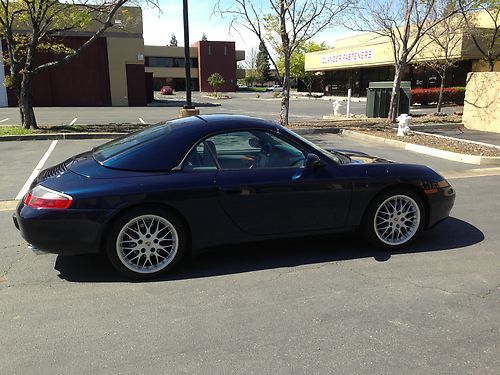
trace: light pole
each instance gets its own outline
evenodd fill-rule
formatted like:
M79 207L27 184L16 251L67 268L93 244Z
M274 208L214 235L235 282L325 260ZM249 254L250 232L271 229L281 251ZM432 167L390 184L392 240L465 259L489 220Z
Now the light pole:
M187 109L192 109L196 108L192 105L191 88L191 73L190 75L191 64L190 55L189 38L188 9L188 0L183 0L183 12L184 34L184 43L185 65L185 72L186 80L185 78L186 92L186 105L182 108Z

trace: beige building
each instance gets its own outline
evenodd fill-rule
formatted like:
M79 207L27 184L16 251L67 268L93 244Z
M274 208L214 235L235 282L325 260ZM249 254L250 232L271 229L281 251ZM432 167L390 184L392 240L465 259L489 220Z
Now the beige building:
M394 78L393 55L392 47L389 38L373 33L365 33L336 40L334 48L327 50L305 54L305 71L321 72L323 77L323 88L326 94L345 94L350 87L353 91L353 95L364 96L370 81L390 81ZM446 87L457 86L465 86L467 74L472 71L484 71L487 67L480 54L470 37L461 32L457 32L449 57L457 60L456 66L449 69L449 73L445 83ZM403 80L411 81L412 88L421 87L426 88L440 86L440 76L433 70L422 66L419 62L439 58L441 51L428 37L424 37L419 44L418 52L405 70ZM486 28L490 27L487 17L478 17L478 23ZM500 63L494 68L500 70Z

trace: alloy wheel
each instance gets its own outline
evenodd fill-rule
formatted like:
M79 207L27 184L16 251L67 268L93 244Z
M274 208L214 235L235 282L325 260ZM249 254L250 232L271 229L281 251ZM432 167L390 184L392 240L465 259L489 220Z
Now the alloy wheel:
M373 224L375 233L379 240L388 245L394 246L401 245L407 242L417 233L421 219L420 209L415 200L408 196L404 195L394 195L383 201L378 207L375 213Z
M116 249L119 260L129 269L134 272L145 274L154 273L160 271L173 261L177 253L179 242L179 238L176 230L172 223L163 217L155 215L142 215L134 218L125 224L120 231L117 237L116 244Z

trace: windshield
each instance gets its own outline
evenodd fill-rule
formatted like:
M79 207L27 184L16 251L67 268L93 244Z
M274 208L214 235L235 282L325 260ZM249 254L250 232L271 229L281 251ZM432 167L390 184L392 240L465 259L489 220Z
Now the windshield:
M338 164L344 164L343 160L336 154L326 150L320 147L314 143L305 138L298 134L287 129L285 129L286 131L291 133L302 141L314 149L319 153L324 156Z

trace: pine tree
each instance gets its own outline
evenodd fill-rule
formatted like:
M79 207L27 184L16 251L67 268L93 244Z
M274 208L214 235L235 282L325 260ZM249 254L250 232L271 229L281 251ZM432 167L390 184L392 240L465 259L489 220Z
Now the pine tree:
M206 35L204 32L201 39L203 41L207 41L208 40Z
M266 50L265 46L262 41L259 46L259 51L257 55L257 59L256 63L258 72L260 77L262 77L263 82L267 82L271 80L272 78L270 72L270 68L269 57Z
M176 37L174 33L173 33L171 37L171 39L169 45L170 46L178 46L178 42Z

